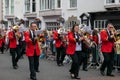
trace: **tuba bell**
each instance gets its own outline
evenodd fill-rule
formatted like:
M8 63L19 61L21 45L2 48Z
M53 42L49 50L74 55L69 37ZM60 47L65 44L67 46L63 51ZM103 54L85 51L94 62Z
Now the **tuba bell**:
M65 34L66 33L66 29L64 28L59 28L58 30L58 34Z
M66 41L65 37L68 33L66 29L64 28L59 28L58 31L58 37L61 41L62 39L62 42L66 43Z

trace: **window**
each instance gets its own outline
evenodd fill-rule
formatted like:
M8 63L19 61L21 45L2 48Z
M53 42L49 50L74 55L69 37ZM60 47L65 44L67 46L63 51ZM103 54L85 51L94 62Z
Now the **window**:
M49 30L56 30L60 24L61 23L53 22L46 22L46 28Z
M57 8L61 8L61 0L57 0Z
M72 28L74 24L78 23L75 21L70 21L67 27L70 28Z
M30 12L30 0L25 0L25 10L26 12Z
M76 8L77 6L77 0L70 0L70 8Z
M115 0L106 0L106 3L115 3Z
M9 14L9 0L5 0L5 8L6 14Z
M32 0L32 12L36 12L36 1L34 0Z
M54 9L55 7L55 0L50 0L50 9Z
M95 20L94 23L94 28L104 29L106 26L106 20Z
M42 0L42 10L45 9L45 0Z
M53 9L55 8L55 0L40 0L40 10L44 10Z
M14 0L11 0L11 14L14 14Z
M49 7L50 3L49 5L50 1L51 0L45 0L45 9L49 9L50 5Z

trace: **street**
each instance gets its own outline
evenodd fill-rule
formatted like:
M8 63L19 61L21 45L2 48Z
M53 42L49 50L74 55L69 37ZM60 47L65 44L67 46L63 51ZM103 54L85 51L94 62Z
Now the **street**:
M17 70L15 70L12 68L11 61L11 57L9 53L7 52L3 54L0 54L0 80L30 80L29 75L29 70L28 61L26 56L24 56L24 59L20 59L18 63L19 67ZM70 77L69 72L70 64L65 64L64 66L58 67L55 62L56 61L50 61L43 59L45 60L40 60L40 68L39 66L40 71L41 72L37 73L37 80L73 80ZM92 69L88 69L90 70L86 72L81 70L80 69L80 73L79 75L81 78L81 80L120 80L120 73L119 73L116 71L114 71L115 77L109 77L103 76L105 77L101 76L101 73L100 75L99 70Z

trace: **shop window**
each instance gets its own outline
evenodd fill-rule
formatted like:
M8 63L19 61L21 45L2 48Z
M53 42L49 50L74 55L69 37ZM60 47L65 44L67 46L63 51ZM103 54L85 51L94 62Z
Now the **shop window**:
M94 28L97 28L101 30L102 29L106 28L106 22L108 21L104 20L94 20Z

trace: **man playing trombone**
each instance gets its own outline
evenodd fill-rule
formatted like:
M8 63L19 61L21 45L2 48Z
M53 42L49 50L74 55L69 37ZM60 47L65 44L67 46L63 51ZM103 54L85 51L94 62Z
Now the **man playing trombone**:
M107 72L106 75L109 76L114 77L114 75L112 73L113 66L114 56L115 50L114 52L114 47L115 37L114 39L115 35L113 34L116 34L112 32L114 27L112 27L114 26L110 23L107 24L107 29L103 29L100 34L102 43L101 48L101 52L103 53L104 59L104 60L100 69L100 73L104 76L105 75L104 70L105 72L105 68L107 68Z

